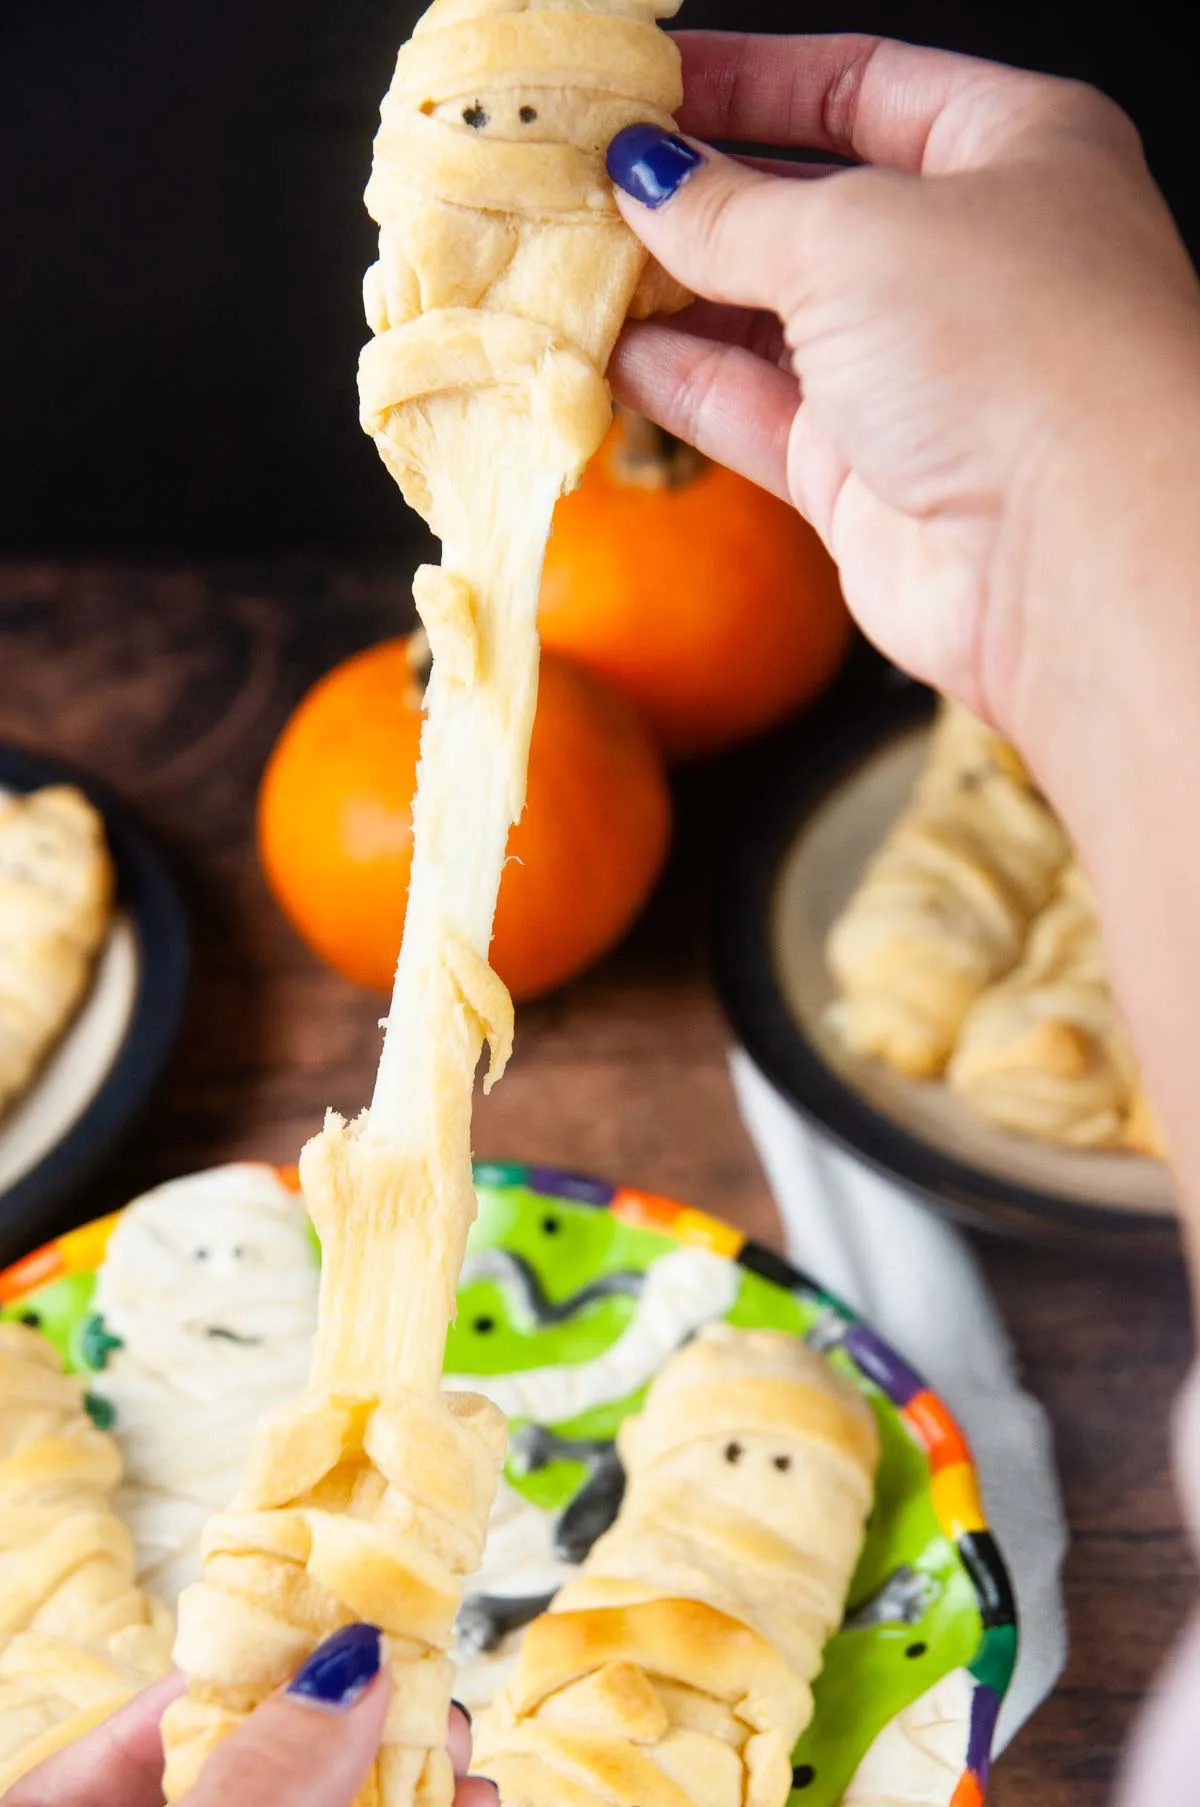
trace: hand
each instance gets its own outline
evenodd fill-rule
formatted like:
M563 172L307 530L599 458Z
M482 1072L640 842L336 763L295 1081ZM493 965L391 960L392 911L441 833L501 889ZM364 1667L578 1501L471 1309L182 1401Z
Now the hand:
M390 1695L387 1674L379 1672L377 1636L372 1660L368 1627L350 1627L351 1654L323 1644L288 1689L267 1700L210 1758L197 1784L182 1799L179 1807L350 1807L378 1752ZM0 1807L161 1807L163 1761L160 1722L165 1709L184 1690L184 1679L176 1674L149 1688L94 1731L30 1772L5 1795ZM489 1780L467 1777L471 1742L468 1716L456 1704L449 1715L448 1742L458 1780L453 1807L497 1807L498 1793Z
M680 124L696 136L807 147L853 159L858 169L806 168L791 179L679 143L651 127L629 127L609 149L623 215L662 263L704 299L674 321L630 326L611 368L617 395L670 430L792 500L812 520L839 564L848 603L869 636L909 671L960 697L1020 740L1037 703L1021 693L1030 667L1057 678L1063 658L1078 660L1078 634L1097 631L1095 589L1070 584L1113 522L1112 495L1086 473L1104 453L1118 498L1129 506L1129 444L1169 437L1183 397L1200 418L1200 289L1129 122L1116 106L1089 88L939 52L865 38L774 38L681 32L686 98Z

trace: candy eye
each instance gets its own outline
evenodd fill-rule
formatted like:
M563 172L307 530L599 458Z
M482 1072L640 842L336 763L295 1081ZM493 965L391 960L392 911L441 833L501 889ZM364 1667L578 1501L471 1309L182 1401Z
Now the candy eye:
M465 124L474 129L481 129L489 123L489 116L485 108L477 102L463 109L462 117Z
M732 1465L737 1465L743 1453L743 1447L734 1440L726 1445L723 1453L726 1461Z
M522 105L519 110L519 118L521 122L527 124L535 122L538 116L536 108L529 105Z

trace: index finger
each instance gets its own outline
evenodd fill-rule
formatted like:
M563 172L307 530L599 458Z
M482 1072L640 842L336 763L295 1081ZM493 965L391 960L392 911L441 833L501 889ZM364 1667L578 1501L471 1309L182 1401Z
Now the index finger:
M162 1796L163 1751L159 1726L165 1708L183 1692L183 1676L175 1672L142 1692L94 1729L30 1771L0 1799L0 1807L160 1807Z
M804 147L912 173L933 170L944 163L935 129L952 107L957 127L967 111L978 120L980 103L1019 84L1051 81L968 56L861 34L782 36L702 31L672 33L682 53L685 98L679 117L681 129L697 138Z

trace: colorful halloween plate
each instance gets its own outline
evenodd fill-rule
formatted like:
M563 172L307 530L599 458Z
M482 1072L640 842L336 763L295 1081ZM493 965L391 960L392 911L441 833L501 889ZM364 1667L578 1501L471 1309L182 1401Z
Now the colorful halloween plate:
M507 1166L476 1166L479 1209L446 1356L449 1375L488 1392L512 1419L512 1445L484 1560L459 1620L460 1697L482 1704L510 1664L523 1625L567 1575L617 1510L621 1478L611 1445L615 1430L672 1350L708 1320L788 1329L817 1347L868 1396L879 1420L883 1453L873 1515L842 1628L828 1645L812 1723L795 1751L792 1807L862 1807L884 1799L910 1807L978 1807L984 1795L996 1716L1015 1661L1016 1635L1011 1587L984 1515L972 1460L952 1416L896 1353L821 1288L728 1225L674 1202L570 1174ZM38 1324L89 1383L93 1414L111 1427L126 1453L127 1485L119 1502L138 1541L143 1573L168 1599L197 1571L198 1528L209 1507L224 1504L254 1418L300 1384L312 1327L319 1254L291 1175L261 1165L215 1168L157 1189L115 1216L69 1234L0 1275L0 1313Z

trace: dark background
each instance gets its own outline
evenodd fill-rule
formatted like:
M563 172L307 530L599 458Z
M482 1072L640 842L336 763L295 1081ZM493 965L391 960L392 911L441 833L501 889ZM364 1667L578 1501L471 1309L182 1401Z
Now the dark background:
M354 371L362 337L359 276L372 257L372 230L360 203L378 107L396 50L420 8L390 0L0 0L0 553L86 550L221 554L322 547L366 552L396 546L414 530L356 423ZM1194 249L1200 241L1200 212L1190 128L1195 80L1161 0L1108 24L1090 0L1049 5L997 0L799 5L760 0L686 0L687 24L767 29L867 29L1087 78L1116 95L1142 127L1152 163Z

